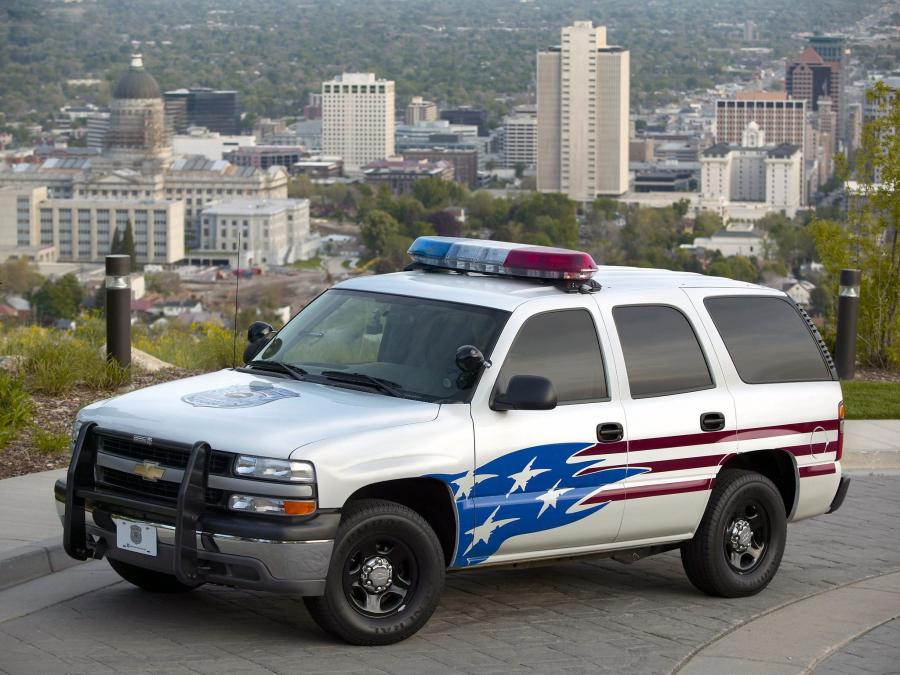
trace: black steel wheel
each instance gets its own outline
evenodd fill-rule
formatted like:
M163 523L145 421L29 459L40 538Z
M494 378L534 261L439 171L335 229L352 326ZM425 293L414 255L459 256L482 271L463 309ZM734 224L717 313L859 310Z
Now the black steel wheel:
M445 562L441 545L433 530L420 514L398 503L371 499L351 503L346 510L334 545L324 596L304 598L305 605L318 625L328 632L351 644L366 645L383 645L400 641L415 633L427 622L438 604L444 586Z
M756 472L740 470L725 470L718 476L703 518L693 538L681 545L682 563L688 578L695 587L708 594L725 597L740 597L757 593L768 585L779 567L786 541L786 509L780 493L770 479Z

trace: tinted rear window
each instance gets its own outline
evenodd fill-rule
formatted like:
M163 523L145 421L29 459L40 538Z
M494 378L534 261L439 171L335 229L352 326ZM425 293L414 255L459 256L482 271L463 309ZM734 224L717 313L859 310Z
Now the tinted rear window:
M795 307L779 297L708 297L704 302L742 380L749 384L831 380L831 374L809 328Z
M672 307L656 305L614 307L613 313L625 360L627 374L632 398L640 398L672 394L709 388L714 386L705 358L694 331L687 318L678 310Z

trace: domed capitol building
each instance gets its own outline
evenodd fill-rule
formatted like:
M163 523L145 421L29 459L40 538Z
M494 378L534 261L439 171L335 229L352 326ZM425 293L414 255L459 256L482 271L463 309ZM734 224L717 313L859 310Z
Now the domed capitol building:
M37 262L99 262L108 253L115 231L132 225L139 263L171 264L187 259L240 263L242 257L235 242L217 240L201 228L201 213L210 203L239 200L256 203L287 199L287 172L277 165L266 170L236 166L225 160L213 161L203 157L173 156L171 131L167 126L163 97L157 81L144 68L141 55L134 54L130 64L113 89L108 128L100 156L53 157L40 163L0 164L0 260L21 256ZM297 240L308 237L308 216L305 223L297 223ZM290 251L274 260L269 262L289 262L293 255Z

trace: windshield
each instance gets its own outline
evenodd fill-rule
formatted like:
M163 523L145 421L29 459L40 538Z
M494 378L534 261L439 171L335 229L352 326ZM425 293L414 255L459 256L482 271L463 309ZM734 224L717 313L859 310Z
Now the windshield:
M403 396L434 401L467 401L475 379L463 374L455 364L456 350L463 345L475 345L487 359L509 315L504 311L470 305L369 292L332 289L320 296L293 318L251 364L266 360L283 362L303 369L312 381L345 385L352 379L354 384L366 386L365 378L376 378Z

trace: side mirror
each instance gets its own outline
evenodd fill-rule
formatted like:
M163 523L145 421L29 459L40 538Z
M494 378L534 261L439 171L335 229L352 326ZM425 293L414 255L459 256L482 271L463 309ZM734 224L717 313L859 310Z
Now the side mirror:
M484 365L491 366L490 362L485 359L482 353L477 347L470 345L463 345L458 348L456 353L455 360L457 367L465 373L476 374Z
M275 333L274 328L270 325L261 321L256 321L251 324L248 329L248 344L245 349L243 355L244 363L249 363L263 348L271 339Z
M270 324L260 321L256 321L251 323L248 329L247 338L249 343L254 343L263 338L266 338L274 332L274 328Z
M558 399L555 388L550 380L544 377L528 375L518 375L512 377L505 392L495 394L489 407L496 411L519 410L550 410L556 408Z

